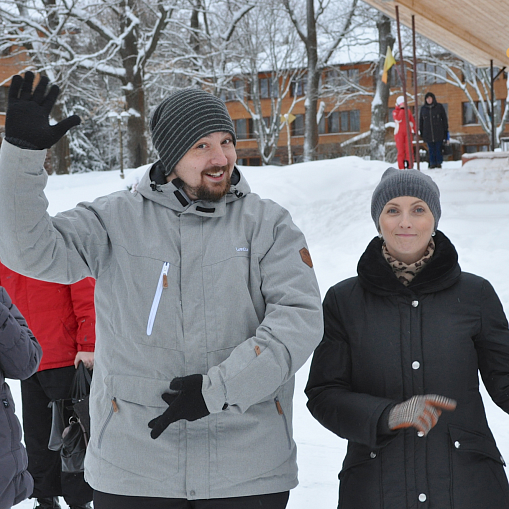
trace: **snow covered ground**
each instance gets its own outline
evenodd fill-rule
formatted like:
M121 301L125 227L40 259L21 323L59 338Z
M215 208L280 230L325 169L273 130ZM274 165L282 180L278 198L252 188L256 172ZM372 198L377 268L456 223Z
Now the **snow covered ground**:
M323 297L329 287L341 280L356 274L357 261L376 231L370 215L370 200L372 192L388 164L363 160L354 156L331 160L298 164L288 167L259 167L242 168L253 191L265 198L271 198L286 207L307 238ZM457 248L462 269L482 276L492 282L509 314L509 228L509 169L495 168L488 170L477 164L472 170L458 162L445 163L442 170L422 170L434 178L441 191L442 217L439 228L450 238ZM296 393L294 403L294 432L298 448L300 484L291 494L289 509L337 508L338 474L346 449L346 442L323 428L312 418L305 406L306 399L303 393L309 367L309 362L297 374ZM135 178L136 170L126 170L126 180L120 180L118 172L93 173L50 177L47 190L51 214L70 208L80 201L87 201L122 188ZM483 391L489 422L503 456L509 459L509 416L493 404L487 394ZM18 415L21 415L19 382L9 381L17 402ZM16 509L33 508L33 501L26 501L18 505Z

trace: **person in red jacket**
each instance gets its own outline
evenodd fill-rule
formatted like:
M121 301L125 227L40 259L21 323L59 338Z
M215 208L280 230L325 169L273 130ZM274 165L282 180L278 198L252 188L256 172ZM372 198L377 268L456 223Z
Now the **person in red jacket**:
M409 152L409 142L408 142L405 116L404 99L403 95L396 98L396 106L392 113L395 124L394 133L395 140L397 151L398 168L401 169L409 168L409 161L413 160L413 156L411 159ZM410 128L412 135L415 131L415 120L411 111L408 109L408 115Z
M21 382L24 439L28 455L28 470L34 479L34 491L31 498L37 498L36 509L60 509L58 497L62 496L71 509L90 509L93 491L84 479L83 473L73 474L61 472L60 452L47 449L53 414L48 406L50 401L67 398L76 367L81 361L90 370L94 365L95 334L94 281L91 277L71 285L51 283L28 278L12 271L0 263L0 285L6 289L42 347L43 355L38 371L29 378Z

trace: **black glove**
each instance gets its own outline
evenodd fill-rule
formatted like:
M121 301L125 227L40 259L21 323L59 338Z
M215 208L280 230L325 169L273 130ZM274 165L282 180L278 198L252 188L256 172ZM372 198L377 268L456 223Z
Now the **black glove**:
M204 417L210 414L208 410L202 394L203 375L199 374L195 374L184 377L172 379L169 389L179 392L177 394L163 393L162 398L169 406L167 410L160 416L150 421L147 425L152 428L151 437L154 439L158 438L161 434L170 424L182 419L190 421L194 421Z
M43 75L32 94L34 74L28 70L23 78L18 75L13 76L9 91L5 125L5 138L8 142L21 148L36 149L40 150L49 148L61 139L69 129L81 123L81 118L75 114L54 125L49 125L49 116L59 93L58 85L52 85L46 95L45 94L49 79Z

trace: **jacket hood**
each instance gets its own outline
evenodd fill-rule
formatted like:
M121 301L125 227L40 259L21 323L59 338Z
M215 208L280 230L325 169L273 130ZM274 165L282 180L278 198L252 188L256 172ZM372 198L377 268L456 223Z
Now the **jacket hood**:
M194 214L206 217L221 217L226 211L226 204L230 203L242 198L251 192L250 188L245 178L236 166L232 174L232 184L228 193L217 202L203 201L191 201L182 190L182 181L177 178L167 183L164 171L164 166L160 160L152 165L139 182L136 192L140 193L143 197L178 212L194 213Z
M436 99L435 95L431 92L427 92L425 95L425 104L429 106L432 106L436 104ZM429 97L431 97L433 102L431 103L433 104L429 105L426 103L426 99Z
M407 295L433 293L449 287L456 283L461 273L456 249L447 237L438 230L434 238L435 250L433 257L422 271L418 273L408 286L403 285L397 278L391 267L382 254L382 239L375 237L370 243L360 259L357 267L359 279L362 286L373 293L380 295L386 295L403 294Z

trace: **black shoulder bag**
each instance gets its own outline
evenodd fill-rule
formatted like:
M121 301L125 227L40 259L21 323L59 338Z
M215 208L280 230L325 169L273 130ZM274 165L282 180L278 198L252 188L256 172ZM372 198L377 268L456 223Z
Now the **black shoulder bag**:
M52 410L52 427L48 444L48 448L55 451L60 451L63 472L74 473L83 472L85 455L90 436L89 398L91 379L91 374L82 362L78 366L71 387L69 398L57 400L50 403Z

